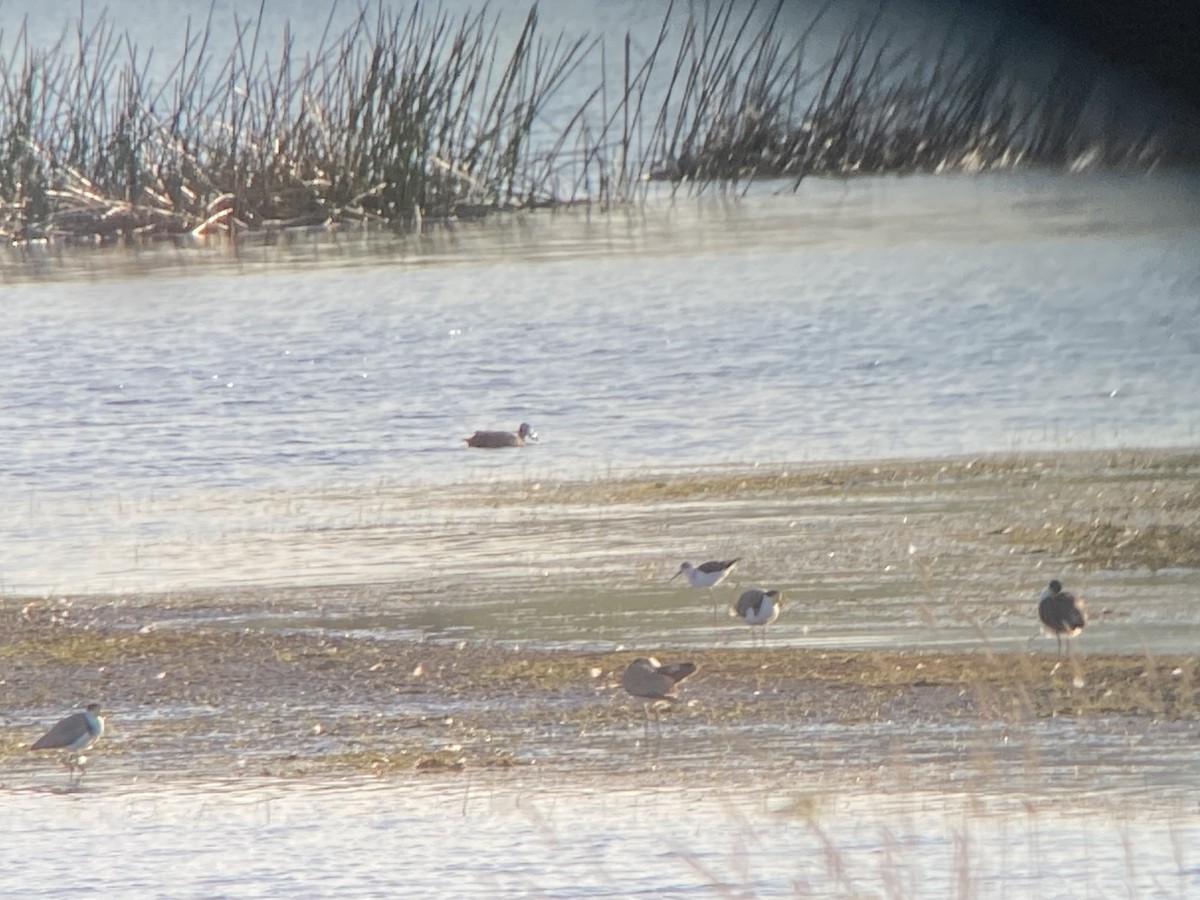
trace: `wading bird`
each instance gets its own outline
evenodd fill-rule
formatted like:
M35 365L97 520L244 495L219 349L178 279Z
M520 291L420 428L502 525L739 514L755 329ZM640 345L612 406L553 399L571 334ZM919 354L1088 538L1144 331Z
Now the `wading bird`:
M714 617L716 610L716 601L711 588L721 583L731 572L741 558L734 558L729 560L719 561L708 561L697 567L686 561L681 564L679 569L669 580L673 580L683 574L691 586L699 588L707 588L714 605Z
M489 449L524 446L526 442L536 442L539 438L528 423L521 423L516 432L491 431L479 430L469 437L463 439L468 447L483 448Z
M629 665L622 676L622 685L629 694L644 701L645 713L645 727L647 732L652 711L655 723L661 727L659 720L660 709L669 708L676 698L675 688L678 683L696 671L696 665L691 662L660 664L655 658L637 658Z
M701 588L711 588L722 582L730 573L741 558L734 558L726 561L712 561L706 562L697 567L686 561L681 564L679 570L668 580L672 580L680 575L684 575L691 586Z
M73 781L77 770L81 779L86 769L87 758L81 751L88 749L103 735L105 728L105 719L100 714L100 704L92 703L87 706L85 711L72 714L59 721L44 735L31 746L30 750L67 750L64 762Z
M1070 655L1070 639L1079 634L1085 625L1083 598L1077 598L1073 593L1063 590L1061 582L1056 579L1051 581L1039 597L1038 614L1041 621L1055 636L1058 643L1058 654L1062 656L1063 642L1067 638L1068 655Z
M781 591L775 590L748 589L742 593L731 610L731 615L735 615L751 626L752 641L754 626L761 626L763 643L766 643L766 627L776 620L782 608L784 597Z

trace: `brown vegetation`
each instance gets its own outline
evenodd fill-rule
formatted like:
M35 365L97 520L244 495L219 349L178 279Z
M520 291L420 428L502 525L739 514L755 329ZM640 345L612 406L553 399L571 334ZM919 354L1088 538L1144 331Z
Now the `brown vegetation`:
M212 16L202 31L184 33L178 64L160 84L150 75L147 55L103 16L90 31L68 29L54 48L32 47L19 31L0 71L0 237L16 242L170 237L183 244L212 235L274 234L280 230L373 224L398 229L503 210L582 203L613 204L638 200L655 179L690 185L734 185L754 178L984 170L1017 166L1149 166L1195 162L1197 129L1182 113L1151 129L1124 125L1094 97L1096 74L1065 55L1039 88L1009 63L1011 37L1000 32L983 48L951 29L932 48L900 46L875 16L851 26L830 55L815 56L809 47L821 10L801 35L779 27L780 3L671 6L647 52L638 59L627 35L614 73L602 40L543 34L533 7L512 47L498 47L495 22L486 11L454 18L444 10L365 14L311 55L302 55L287 37L276 51L259 46L261 23L241 24L228 58L212 58ZM551 125L544 111L562 100L568 83L577 108ZM595 86L578 84L579 72L598 55L603 76Z
M675 538L728 519L745 541L769 546L781 518L760 511L814 509L838 548L834 557L815 535L793 543L772 564L787 578L811 578L812 566L835 565L855 577L893 577L888 608L871 609L868 595L831 597L831 604L858 604L895 624L926 618L929 633L975 625L978 641L960 640L956 650L855 650L800 646L755 648L715 629L713 646L670 647L662 633L630 649L591 652L488 641L396 640L373 630L342 631L336 603L373 611L391 595L377 586L331 590L277 588L192 595L0 599L0 706L7 718L0 755L19 756L43 723L95 698L105 704L116 727L101 749L109 757L154 773L177 770L299 773L479 770L538 764L570 772L577 764L595 765L595 744L616 767L639 745L642 707L619 687L620 673L636 655L697 662L662 730L687 736L679 746L716 742L679 765L713 764L732 752L762 753L763 739L829 748L848 729L879 729L883 741L965 732L1019 734L1046 722L1068 721L1082 730L1193 728L1200 715L1200 672L1195 655L1089 652L1090 624L1070 660L989 639L989 627L1034 628L1033 599L1044 575L1195 565L1195 487L1200 457L1189 451L1100 451L1088 454L1053 454L811 465L772 470L690 472L553 484L514 482L444 491L442 503L527 506L516 537L531 554L562 541L562 515L575 522L601 506L608 529L625 513L653 530L669 519ZM640 585L643 577L663 586L671 570L660 565L639 576L627 559L620 591L657 603ZM1110 630L1130 627L1131 610L1103 600L1089 607L1090 621ZM1131 649L1152 643L1152 625L1129 629ZM904 560L913 569L885 575L884 564ZM258 614L271 624L246 628L236 624ZM298 631L285 625L296 612L307 617ZM885 750L860 765L889 763ZM580 622L603 621L574 606Z
M520 649L490 644L419 643L203 628L127 633L97 624L81 630L53 621L52 605L35 602L0 608L0 629L8 637L0 649L0 702L11 716L59 713L63 698L103 697L119 729L106 740L110 754L186 746L191 766L231 769L238 758L256 760L250 771L280 773L426 771L548 763L545 753L529 753L539 735L628 731L641 723L642 710L619 689L619 676L633 654ZM1073 666L1046 653L997 655L989 652L848 651L720 648L687 653L700 667L665 726L747 729L785 725L801 736L806 728L884 721L905 721L912 727L967 721L1021 724L1046 716L1116 716L1200 720L1200 674L1195 657L1087 656ZM10 728L0 754L22 753L25 736Z

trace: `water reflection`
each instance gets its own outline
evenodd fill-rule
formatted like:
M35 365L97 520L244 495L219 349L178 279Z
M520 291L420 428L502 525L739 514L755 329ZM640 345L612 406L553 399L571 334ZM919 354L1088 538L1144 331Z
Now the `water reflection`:
M178 784L168 790L133 787L58 797L6 791L3 833L11 857L6 877L33 896L60 897L72 891L79 859L120 860L136 850L137 866L95 865L88 883L108 896L274 895L284 885L319 895L377 896L419 893L434 896L485 892L492 896L709 896L714 894L844 896L863 892L900 897L955 896L965 883L1017 897L1110 892L1118 884L1133 895L1186 895L1200 887L1200 869L1194 855L1200 832L1194 807L1158 803L1153 811L1116 801L961 796L899 790L828 790L808 782L749 791L672 785L625 790L531 778L500 784L484 780L427 778L404 782Z
M679 201L610 216L536 215L414 239L298 240L285 247L252 249L210 270L189 253L168 253L169 271L149 278L102 266L98 280L14 284L6 291L5 320L13 351L0 358L0 501L10 513L0 524L7 591L151 590L226 584L443 578L456 583L484 567L520 568L525 579L569 560L611 571L642 535L595 506L561 525L557 541L530 553L523 512L445 512L438 501L445 486L599 478L668 468L1008 450L1192 444L1197 433L1200 324L1193 297L1200 278L1200 213L1193 176L1173 174L1140 178L1017 176L805 183L798 194ZM464 451L461 438L478 428L511 427L523 419L537 423L543 442L516 453Z

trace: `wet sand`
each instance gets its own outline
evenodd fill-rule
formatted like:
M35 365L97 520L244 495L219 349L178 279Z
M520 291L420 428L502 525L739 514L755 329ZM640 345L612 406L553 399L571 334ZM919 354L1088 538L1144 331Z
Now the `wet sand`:
M975 776L1006 778L1014 767L1029 773L1030 735L1050 723L1076 735L1159 734L1171 746L1190 744L1200 717L1200 669L1193 654L1088 653L1086 629L1073 659L1057 658L1052 641L1006 653L986 643L966 651L780 646L673 647L668 643L596 652L490 640L400 640L358 631L240 627L221 617L235 610L228 597L213 593L4 599L0 605L0 755L6 769L53 766L23 750L49 723L76 704L98 697L111 714L112 730L93 756L93 779L101 769L147 779L236 775L289 777L526 769L635 778L755 779L778 767L781 753L809 771L837 768L837 778L860 779L905 759L906 778L934 782L945 775L912 762L929 748L935 763L964 753ZM713 473L571 485L536 492L535 498L607 494L609 503L635 504L643 511L667 500L718 506L754 492L800 501L852 483L875 496L884 484L950 489L966 509L1033 480L1061 502L1071 494L1101 498L1121 510L1124 526L1101 520L1079 505L1037 527L1019 509L998 529L977 528L971 538L1093 570L1196 565L1199 454L1158 451L1054 455L835 467L750 476ZM618 685L622 668L639 655L694 660L700 671L681 685L680 699L656 727ZM288 590L239 593L235 608L287 612ZM488 503L516 502L524 488L495 486ZM851 760L838 751L854 733L866 734ZM309 607L311 595L297 591L296 607ZM963 537L953 517L945 527ZM838 525L852 530L854 515Z

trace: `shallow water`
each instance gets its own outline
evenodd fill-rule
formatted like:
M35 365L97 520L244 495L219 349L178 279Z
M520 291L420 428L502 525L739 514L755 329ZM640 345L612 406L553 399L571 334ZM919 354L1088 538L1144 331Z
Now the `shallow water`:
M501 783L437 777L400 782L184 784L169 792L135 786L57 794L4 791L5 884L21 886L23 896L62 896L66 885L111 896L276 896L288 890L311 896L554 896L559 897L868 896L1186 896L1200 888L1200 822L1193 803L1148 811L1124 804L1064 799L963 798L954 795L882 790L828 792L796 782L751 790L669 787L610 790L587 784L556 784L535 777ZM36 817L43 840L31 845L25 823Z
M382 547L374 560L298 559L318 534L367 528L392 514L390 489L414 488L401 514L436 526L439 484L589 477L679 467L1013 450L1195 444L1200 423L1200 213L1194 176L1054 177L1035 175L806 183L798 194L654 205L638 216L534 215L422 245L381 240L310 242L247 253L236 267L174 252L133 260L134 270L168 266L143 278L105 258L83 257L95 276L9 284L1 313L10 350L0 358L0 497L3 588L10 592L175 589L243 581L316 583L403 580L406 568ZM520 452L468 452L460 439L478 427L512 428L532 421L543 441ZM264 543L228 543L249 529L289 552L250 555Z
M997 496L850 488L791 507L734 496L658 509L600 502L495 504L492 488L538 493L560 479L891 456L1196 443L1200 378L1200 230L1191 178L1011 178L807 183L798 195L652 208L635 218L528 217L423 245L371 240L250 249L239 263L158 254L122 270L97 257L47 264L42 279L7 284L1 313L12 350L0 358L0 542L6 594L210 589L226 625L349 631L384 639L483 640L579 647L694 646L750 640L745 628L714 613L706 593L666 583L684 552L749 557L718 599L754 580L783 584L793 596L770 641L835 646L1029 646L1032 600L1044 577L1029 558L969 560L931 525L944 519L985 534ZM839 726L781 721L758 732L672 723L645 747L641 730L579 734L552 723L528 741L518 771L355 781L172 776L207 745L238 746L227 732L159 745L148 730L155 716L198 716L197 710L127 710L78 791L65 794L54 760L10 757L3 775L4 882L33 897L73 894L81 857L98 892L127 896L460 894L584 896L963 895L1186 895L1200 887L1193 739L1186 725L1099 720L1033 722L1025 730L901 721ZM1194 650L1200 635L1192 571L1085 573L1103 599L1085 637L1088 650ZM459 438L477 427L512 427L527 418L543 441L518 453L465 451ZM193 624L190 602L173 596L130 613L138 628ZM1054 510L1057 499L1031 490L1025 503ZM614 765L646 754L634 775ZM949 608L929 605L971 587Z
M713 615L707 595L665 584L681 554L748 555L741 578L785 584L793 600L770 641L835 646L978 646L1024 649L1040 570L1017 558L1011 575L965 571L969 597L929 619L928 598L956 593L957 580L918 584L909 557L935 559L947 548L923 544L920 522L962 511L920 498L858 497L792 509L745 505L677 509L670 523L635 506L513 510L470 499L471 487L676 469L1032 449L1196 445L1200 415L1200 184L1194 174L1069 178L1025 176L804 182L798 193L657 203L633 216L533 215L411 239L293 237L231 257L218 250L0 258L5 353L0 354L0 592L8 594L213 589L227 625L356 632L385 639L484 640L564 646L698 646L749 640L744 627ZM840 725L800 722L722 729L674 721L648 742L639 727L578 735L550 716L513 771L366 779L260 778L204 768L239 745L220 709L121 709L80 790L67 793L54 760L10 754L0 772L0 893L24 896L616 896L1187 896L1200 892L1200 816L1192 724L1082 716L1007 728L1003 723L882 721ZM1087 650L1194 650L1200 643L1194 572L1086 572L1103 601L1085 636ZM511 455L466 452L459 439L479 426L513 428L525 418L543 433L542 444ZM656 27L652 3L608 3L586 9L599 31ZM21 1L37 46L58 37L61 18ZM832 540L847 517L872 523L862 547ZM152 725L169 716L199 723L195 732L158 741ZM184 601L146 625L192 625ZM542 5L550 29L575 16L575 4ZM118 21L144 25L124 0L111 4ZM283 614L263 614L261 598L287 598ZM133 40L155 44L161 23ZM202 20L209 3L183 5Z

